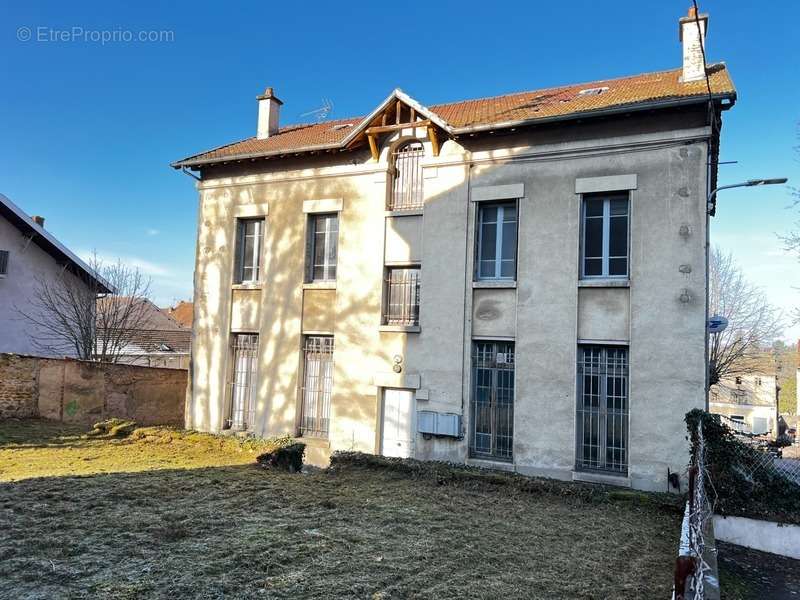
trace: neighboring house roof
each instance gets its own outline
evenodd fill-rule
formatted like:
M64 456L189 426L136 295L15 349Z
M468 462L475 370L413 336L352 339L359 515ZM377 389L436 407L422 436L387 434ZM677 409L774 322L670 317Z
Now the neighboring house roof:
M735 101L736 91L725 64L720 63L707 66L708 86L705 79L689 82L681 81L681 69L647 73L634 76L569 85L478 99L441 104L425 107L398 88L369 115L312 124L300 124L281 127L278 133L263 139L253 137L188 157L172 164L174 168L195 167L233 160L273 156L291 153L346 148L371 124L376 115L398 99L414 107L416 111L452 136L550 121L572 119L706 101L709 96L709 84L713 99Z
M23 236L30 237L33 242L52 257L57 263L71 266L75 274L85 280L95 282L99 293L109 293L113 292L113 286L41 226L35 222L31 217L4 195L0 193L0 214L20 231Z
M180 353L189 354L191 346L191 328L186 328L171 316L148 300L138 299L143 308L140 327L133 333L130 342L121 354L126 355L132 355L158 353ZM130 302L130 297L117 296L102 299L98 302Z
M191 330L176 330L172 331L158 330L139 330L133 337L130 343L123 353L124 355L133 354L175 353L184 354L189 354L191 347Z
M161 310L167 314L179 324L184 327L191 328L193 320L193 302L180 301L175 306L162 309Z

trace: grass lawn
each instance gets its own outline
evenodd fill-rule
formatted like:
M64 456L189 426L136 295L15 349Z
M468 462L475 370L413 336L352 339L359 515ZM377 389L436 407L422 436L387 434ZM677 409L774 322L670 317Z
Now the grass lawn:
M303 475L268 471L253 465L257 445L207 435L155 429L123 440L87 439L74 427L38 421L4 421L0 429L0 598L354 598L377 599L402 598L669 598L680 525L680 511L660 503L611 494L586 500L576 495L528 491L505 485L436 482L436 478L412 477L394 470L352 465Z

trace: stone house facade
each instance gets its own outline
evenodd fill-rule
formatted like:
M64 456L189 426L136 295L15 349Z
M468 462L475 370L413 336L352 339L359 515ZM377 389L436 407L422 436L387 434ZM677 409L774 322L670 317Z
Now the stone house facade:
M346 450L464 462L559 478L607 482L644 489L666 490L667 470L682 472L689 458L682 415L705 404L708 190L715 187L722 112L734 105L736 93L724 63L697 67L708 16L690 14L679 22L685 57L682 69L427 107L398 89L366 116L306 125L280 125L280 101L270 87L260 97L257 136L173 163L198 179L199 212L195 278L195 313L186 426L211 431L244 429L258 435L292 434L304 437L312 461L323 463L331 451Z

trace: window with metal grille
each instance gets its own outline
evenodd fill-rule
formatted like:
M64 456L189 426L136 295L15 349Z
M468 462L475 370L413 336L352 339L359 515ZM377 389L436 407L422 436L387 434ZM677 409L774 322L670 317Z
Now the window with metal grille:
M473 343L472 362L472 385L470 447L470 456L511 462L513 454L513 430L515 355L513 342L497 342L477 341Z
M264 223L264 219L239 219L237 233L237 250L236 255L237 261L236 276L236 283L245 283L256 282L260 280L261 264L261 255Z
M403 268L390 268L386 270L383 325L406 325L413 326L419 324L420 282L420 267L405 267Z
M391 192L388 206L388 210L414 210L423 208L424 199L423 192L423 184L422 159L424 152L423 145L416 140L403 145L392 153L393 176Z
M230 414L226 424L227 428L238 430L245 430L252 427L254 420L255 399L257 378L258 334L234 334L232 340L232 363L230 389Z
M6 276L8 271L8 267L9 251L4 250L0 250L0 277Z
M318 281L336 281L338 241L338 213L329 213L327 214L313 214L309 216L307 248L307 281L311 282Z
M476 275L479 280L497 279L514 280L516 275L517 235L517 207L516 202L506 202L502 203L480 203L478 211L477 258Z
M629 201L627 192L613 194L597 194L585 195L583 199L583 232L581 273L583 278L600 277L628 277Z
M327 437L329 432L331 399L333 382L333 360L334 340L333 336L306 336L304 346L304 362L301 415L299 431L300 436Z
M591 470L606 471L626 475L628 467L628 418L629 412L628 389L628 349L623 346L579 346L578 379L576 467L580 470Z

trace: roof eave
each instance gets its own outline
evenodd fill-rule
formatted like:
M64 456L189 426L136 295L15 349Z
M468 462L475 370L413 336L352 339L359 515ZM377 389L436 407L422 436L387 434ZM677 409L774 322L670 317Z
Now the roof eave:
M708 95L707 95L642 102L638 102L629 104L552 116L501 122L456 128L452 129L454 135L461 135L546 123L581 119L587 117L599 117L662 108L677 107L708 102ZM732 103L727 108L731 107L736 99L736 92L712 94L712 100L718 100L729 99Z
M113 293L117 290L113 286L45 229L33 221L30 216L10 200L7 196L0 194L0 203L14 216L16 229L23 230L36 236L44 242L43 250L55 258L59 255L89 278L96 282L100 293Z
M591 117L599 117L654 109L685 106L707 102L710 97L706 94L684 97L633 103L606 108L571 113L549 117L542 117L455 128L415 101L401 90L396 89L346 137L335 143L263 152L249 153L213 158L193 160L191 158L171 163L173 169L196 168L216 164L268 158L274 156L306 153L316 151L336 150L345 148L392 99L397 98L407 102L413 102L427 113L437 125L452 135L456 136L538 124L567 121ZM736 100L736 91L712 94L711 99L715 101L729 100L732 102L725 109L732 107Z

